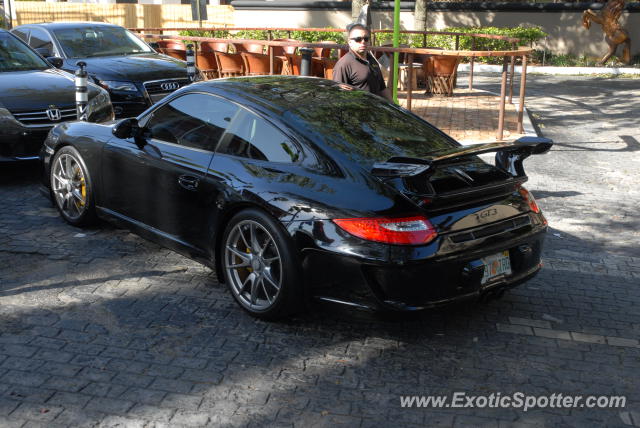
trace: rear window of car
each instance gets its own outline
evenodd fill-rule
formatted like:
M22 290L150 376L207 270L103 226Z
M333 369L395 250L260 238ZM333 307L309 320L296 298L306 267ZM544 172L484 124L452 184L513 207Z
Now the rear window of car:
M265 120L243 109L233 121L227 135L223 140L217 150L218 152L253 159L284 163L296 163L302 158L301 150L279 130Z
M459 146L459 144L422 119L405 110L394 105L379 97L343 84L315 79L278 79L270 77L256 78L253 87L241 86L246 91L253 92L268 103L270 110L275 105L280 109L283 119L301 134L320 141L343 153L349 158L359 162L369 163L388 160L393 157L404 157L425 158L437 152Z
M26 45L17 38L7 33L0 33L0 72L10 72L36 70L44 70L52 67Z
M366 158L372 161L383 161L397 156L423 158L436 152L458 146L450 138L444 135L434 127L416 116L364 91L348 89L331 93L320 93L321 97L317 97L306 107L297 111L318 134L322 135L326 143L352 157Z

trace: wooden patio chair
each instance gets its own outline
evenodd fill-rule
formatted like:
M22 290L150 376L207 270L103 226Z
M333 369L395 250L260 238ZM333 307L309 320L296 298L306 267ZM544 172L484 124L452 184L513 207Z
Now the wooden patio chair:
M461 58L456 56L436 55L431 55L424 60L423 65L425 79L427 88L426 93L449 96L453 95L453 90L457 77L457 68Z
M315 47L317 48L313 48L314 52L314 57L323 58L330 58L333 49L331 48ZM334 42L332 41L321 41L320 43L330 44L334 44Z
M289 74L296 75L300 75L301 67L301 57L302 56L293 54L287 53L285 53Z
M302 57L301 55L285 54L289 68L290 67L291 74L296 75L301 75L301 63ZM323 60L319 58L312 57L311 62L311 68L310 72L311 76L321 77L325 77Z
M207 80L216 78L221 77L219 76L217 63L214 52L205 52L199 51L196 55L196 62L197 66Z
M244 65L243 60L241 55L237 53L227 53L215 51L215 56L217 63L218 72L221 77L228 77L239 76L244 75Z
M159 40L156 42L158 47L160 48L167 49L171 49L186 50L186 46L185 45L181 40L167 39L162 39L164 40Z
M337 62L337 60L330 58L323 58L322 57L324 78L327 79L332 80L333 74L333 70Z
M224 42L222 42L204 41L200 43L200 51L205 52L213 52L217 51L226 53L227 51L228 53L228 48L229 44Z
M297 47L295 46L272 46L273 53L274 57L278 58L281 64L280 73L284 75L289 75L293 74L291 67L286 57L286 54L295 54ZM283 41L298 42L294 39L274 39L274 41Z
M241 52L241 55L244 62L245 75L269 75L270 71L270 60L269 55L257 53L245 52ZM274 74L280 74L282 66L280 58L274 57Z
M285 53L291 54L295 54L297 47L295 46L273 46L272 48L275 56L281 57L285 57ZM297 42L297 40L293 39L275 39L272 41L289 42Z
M163 48L159 47L158 52L171 57L185 61L186 61L186 50L171 48Z
M260 43L233 43L233 45L236 51L236 53L248 52L253 53L263 54L264 52L264 45Z

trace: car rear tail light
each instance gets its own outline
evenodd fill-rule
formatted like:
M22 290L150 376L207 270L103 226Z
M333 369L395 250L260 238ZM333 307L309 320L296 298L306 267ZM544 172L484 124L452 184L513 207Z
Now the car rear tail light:
M542 211L541 210L537 204L534 197L533 196L525 187L520 186L518 190L521 195L525 200L528 204L531 210L536 213L540 213Z
M412 216L414 217L392 218L383 217L381 218L366 218L334 219L333 221L342 229L353 235L366 240L391 244L408 245L422 245L430 242L437 236L437 232L429 220L423 216Z

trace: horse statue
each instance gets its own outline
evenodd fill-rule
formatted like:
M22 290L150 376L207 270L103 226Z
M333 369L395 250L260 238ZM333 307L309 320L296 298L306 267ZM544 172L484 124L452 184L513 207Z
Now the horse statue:
M584 11L582 18L582 24L586 29L590 28L592 22L600 24L605 35L605 40L609 46L609 50L597 64L602 65L606 63L615 52L619 45L624 44L622 61L626 64L630 64L631 56L630 52L631 42L628 31L622 27L618 21L625 7L625 0L609 0L603 7L600 12L597 13L590 9Z

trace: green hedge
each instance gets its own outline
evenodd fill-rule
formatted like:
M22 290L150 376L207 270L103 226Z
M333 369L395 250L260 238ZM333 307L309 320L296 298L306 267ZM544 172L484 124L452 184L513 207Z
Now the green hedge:
M183 36L196 37L222 38L230 38L230 32L226 30L210 31L187 30L183 30L178 33Z
M284 38L290 38L304 42L333 41L337 43L344 44L345 40L342 32L322 32L300 31L292 31L289 37L289 32L272 30L272 39ZM213 31L206 31L186 30L180 32L180 35L198 37L226 38L239 39L268 40L268 31L264 30L242 31L229 31L225 30Z
M485 27L450 27L442 30L446 32L473 33L505 36L520 39L519 46L531 46L531 44L547 36L547 34L539 28L535 27L517 27L513 28ZM500 40L480 38L476 38L475 50L508 50L512 48L511 43L506 41ZM455 48L455 36L428 36L428 43L433 43L433 46L451 49ZM472 37L464 36L460 36L459 50L471 50L472 46Z
M519 46L529 46L536 41L542 39L548 35L538 27L517 27L513 28L485 27L448 27L441 31L445 32L468 33L498 35L516 38L520 39ZM428 35L426 46L439 47L445 49L455 49L455 36L441 35ZM476 38L476 50L499 50L511 48L511 43L506 41L480 38ZM421 35L400 34L400 44L407 44L413 47L423 47L424 37ZM393 37L393 33L376 33L376 44L380 44L389 43ZM468 36L460 36L459 49L468 50L472 49L472 38Z

